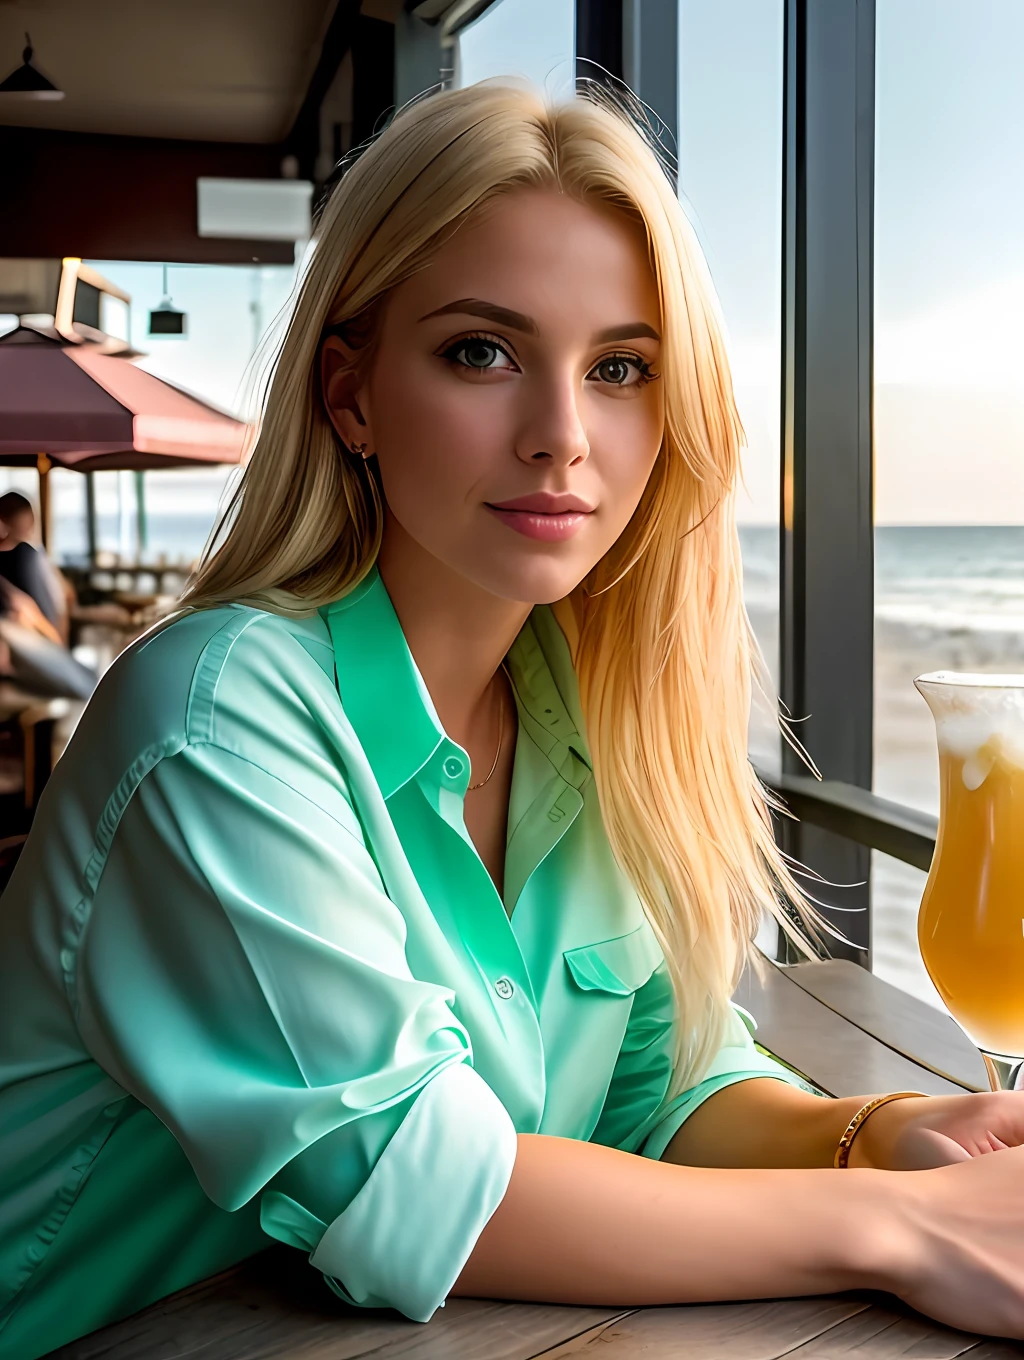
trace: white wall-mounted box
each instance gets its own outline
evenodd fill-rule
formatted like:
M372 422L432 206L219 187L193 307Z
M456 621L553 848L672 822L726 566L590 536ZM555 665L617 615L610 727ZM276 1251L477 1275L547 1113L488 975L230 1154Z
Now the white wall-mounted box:
M309 181L293 179L259 180L220 178L197 178L198 235L202 237L256 240L298 241L308 239L311 232L311 211L313 184Z

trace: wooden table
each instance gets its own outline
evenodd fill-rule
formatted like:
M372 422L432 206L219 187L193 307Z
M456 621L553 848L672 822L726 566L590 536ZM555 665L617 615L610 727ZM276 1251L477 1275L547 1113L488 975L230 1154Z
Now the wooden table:
M63 1360L320 1360L557 1360L561 1358L685 1360L893 1360L897 1357L934 1360L963 1355L973 1360L1006 1360L1024 1356L1024 1344L972 1336L937 1325L887 1295L859 1294L759 1302L621 1310L451 1299L427 1325L412 1323L391 1312L348 1309L335 1298L299 1252L276 1246L224 1274L183 1291L138 1314L52 1353ZM936 1094L984 1088L986 1078L980 1057L951 1021L849 963L836 962L780 968L769 964L763 983L747 976L736 997L758 1019L758 1040L835 1096L891 1089L917 1089Z

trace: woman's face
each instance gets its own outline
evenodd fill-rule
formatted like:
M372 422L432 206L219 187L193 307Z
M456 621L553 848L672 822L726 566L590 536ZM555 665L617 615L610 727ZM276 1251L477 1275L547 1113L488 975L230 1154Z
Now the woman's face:
M658 381L660 317L657 292L642 232L624 217L550 191L524 190L508 195L462 227L422 271L394 289L386 301L373 363L361 389L353 392L336 364L343 344L331 339L325 359L325 397L341 437L376 453L386 502L384 554L392 542L404 560L428 570L431 557L497 597L532 604L559 600L581 581L618 539L638 504L658 453L663 431L662 384Z

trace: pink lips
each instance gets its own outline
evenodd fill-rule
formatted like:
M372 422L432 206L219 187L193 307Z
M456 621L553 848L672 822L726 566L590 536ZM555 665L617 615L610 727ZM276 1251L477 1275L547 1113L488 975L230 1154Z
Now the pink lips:
M594 507L576 496L566 493L538 492L499 503L488 503L487 508L502 522L527 537L550 542L567 540L576 533Z

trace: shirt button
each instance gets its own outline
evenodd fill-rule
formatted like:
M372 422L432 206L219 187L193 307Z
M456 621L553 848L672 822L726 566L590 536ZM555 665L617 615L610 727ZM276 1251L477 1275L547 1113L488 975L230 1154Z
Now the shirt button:
M71 950L67 949L61 949L59 957L60 965L65 972L71 972L74 962L74 956Z
M443 767L445 774L453 780L458 778L464 773L464 763L458 758L453 756L447 758L444 762Z
M511 998L514 993L514 986L510 979L506 977L500 977L495 984L495 990L500 999L506 1000Z

